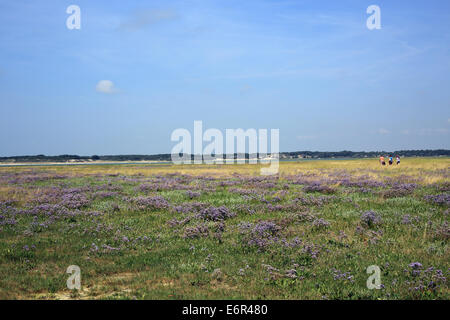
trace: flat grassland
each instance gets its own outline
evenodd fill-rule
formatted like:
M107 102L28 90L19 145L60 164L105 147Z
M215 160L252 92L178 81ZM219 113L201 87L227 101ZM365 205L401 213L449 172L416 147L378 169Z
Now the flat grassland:
M279 176L259 176L260 165L133 165L10 167L0 169L0 299L449 299L449 254L450 158L405 158L400 165L381 167L376 159L281 162ZM71 264L81 268L81 290L69 290L65 284L69 276L66 271ZM367 289L367 268L372 265L380 266L381 289Z

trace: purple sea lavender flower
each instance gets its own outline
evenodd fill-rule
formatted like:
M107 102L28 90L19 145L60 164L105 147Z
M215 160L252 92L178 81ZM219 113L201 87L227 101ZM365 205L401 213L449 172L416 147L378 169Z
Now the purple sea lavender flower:
M408 266L413 269L415 270L422 269L422 267L423 267L421 263L417 262L412 262L414 263L410 263Z
M196 198L200 196L201 194L200 192L196 192L189 190L186 191L186 196L190 199Z
M93 252L97 252L98 251L98 247L94 242L93 244L92 242L90 251Z
M166 199L165 199L161 196L150 196L146 197L139 197L132 199L138 206L141 210L147 210L145 209L155 210L167 208L169 207L169 204Z
M447 194L429 195L427 195L424 197L426 201L430 202L434 204L441 205L450 206L450 194L446 193Z
M92 194L93 199L94 198L96 198L103 199L112 198L118 195L118 193L117 192L109 191L99 191Z
M365 211L361 216L361 222L365 225L369 227L372 227L381 223L382 221L381 216L377 213L373 211Z
M201 219L215 221L221 221L235 216L235 213L231 212L229 209L224 206L219 207L215 207L211 206L211 207L201 210L199 214L196 215L196 217Z
M183 238L194 239L192 238L207 237L209 234L209 229L207 225L205 224L200 224L193 227L186 227L186 230L185 228Z
M286 277L293 279L294 279L298 278L297 274L297 270L293 269L288 269L290 270L286 270Z
M402 218L402 224L411 224L411 218L409 214L405 214L407 215L403 215Z
M110 246L106 244L103 244L102 247L103 248L105 253L109 253L116 252L120 251L120 248Z
M326 220L322 218L321 218L314 220L312 224L314 228L320 229L329 227L330 225L330 223Z

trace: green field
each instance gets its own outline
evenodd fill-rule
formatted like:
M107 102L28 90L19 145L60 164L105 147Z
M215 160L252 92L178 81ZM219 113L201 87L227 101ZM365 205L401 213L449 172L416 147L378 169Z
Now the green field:
M9 167L0 169L0 299L449 299L449 250L450 158L404 158L399 166L381 167L376 159L330 161L281 162L278 176L259 176L259 165L136 165ZM69 290L65 284L70 275L65 271L72 264L81 268L81 290ZM365 284L369 276L365 270L372 265L380 266L381 288L369 290Z

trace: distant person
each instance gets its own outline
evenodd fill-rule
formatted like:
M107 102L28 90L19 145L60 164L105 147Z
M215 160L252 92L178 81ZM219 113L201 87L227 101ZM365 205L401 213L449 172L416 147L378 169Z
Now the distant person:
M389 157L389 165L392 165L393 163L393 158L391 154Z
M400 163L400 158L397 154L396 159L396 164L399 165Z
M384 156L380 156L380 161L381 165L383 165L384 167L385 163Z

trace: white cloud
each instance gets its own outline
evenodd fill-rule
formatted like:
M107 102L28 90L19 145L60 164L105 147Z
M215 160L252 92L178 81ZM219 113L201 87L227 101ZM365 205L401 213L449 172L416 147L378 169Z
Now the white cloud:
M380 128L379 130L378 128L378 133L381 134L389 134L390 132L390 131L384 128Z
M101 80L97 83L96 87L96 91L102 93L111 94L115 92L116 92L116 90L112 81L108 80Z

